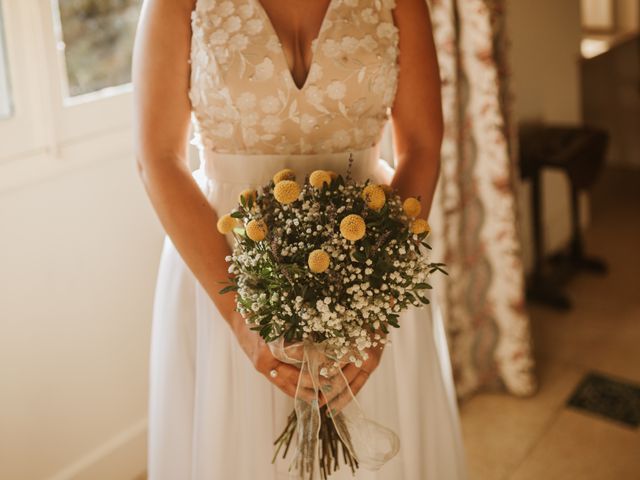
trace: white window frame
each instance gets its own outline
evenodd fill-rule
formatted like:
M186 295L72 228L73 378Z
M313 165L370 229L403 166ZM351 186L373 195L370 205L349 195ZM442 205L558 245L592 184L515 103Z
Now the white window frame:
M6 56L4 37L4 29L2 19L2 10L0 7L0 92L3 96L0 100L0 119L4 118L12 114L13 107L10 89L11 87L9 83L9 74L7 70L8 64L8 60Z
M58 43L57 0L0 0L3 14L6 48L13 107L12 115L6 119L0 119L0 191L36 181L46 176L77 167L88 162L119 158L133 153L132 131L132 85L123 85L76 97L67 98L67 77L64 54Z
M0 166L13 159L40 151L46 144L43 112L39 111L44 99L40 90L36 67L38 62L36 45L37 41L34 35L29 35L28 19L33 13L33 2L16 0L1 0L3 26L8 78L10 87L11 102L13 106L10 116L0 120Z

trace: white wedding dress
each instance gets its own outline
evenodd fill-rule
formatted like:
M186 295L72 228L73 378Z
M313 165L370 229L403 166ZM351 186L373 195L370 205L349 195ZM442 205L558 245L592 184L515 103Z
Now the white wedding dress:
M191 76L190 94L195 132L193 143L199 146L201 166L193 175L215 210L222 215L234 207L240 190L267 182L276 171L286 166L303 175L318 167L344 172L350 152L354 157L355 176L388 183L393 171L378 155L378 144L395 95L398 75L398 31L392 18L393 0L331 0L317 38L312 44L313 62L303 87L296 86L272 24L258 0L199 0L192 15ZM188 269L170 241L166 238L157 282L152 333L150 376L148 470L149 480L286 480L289 457L272 464L273 444L292 409L292 401L255 370L238 345L224 319ZM379 366L357 397L366 415L397 432L401 443L399 454L376 472L360 469L355 478L365 480L458 480L467 478L455 396L445 335L437 308L407 310L401 317L401 329L393 331ZM331 480L354 478L346 465Z

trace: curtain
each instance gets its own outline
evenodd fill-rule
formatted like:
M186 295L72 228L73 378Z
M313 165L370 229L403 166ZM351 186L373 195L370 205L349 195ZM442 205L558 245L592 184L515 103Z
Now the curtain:
M512 123L509 108L508 74L505 49L506 44L504 0L429 0L441 72L445 133L442 150L442 169L431 217L434 252L432 257L446 261L449 275L436 284L450 342L450 352L458 396L463 398L479 390L504 390L522 396L533 394L536 388L529 321L525 307L523 270L515 191L517 184Z

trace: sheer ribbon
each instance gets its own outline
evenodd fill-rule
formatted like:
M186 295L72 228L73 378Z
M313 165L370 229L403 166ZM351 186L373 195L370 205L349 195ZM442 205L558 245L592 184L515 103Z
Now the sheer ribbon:
M348 363L336 357L325 342L319 343L308 341L285 345L283 338L268 344L274 356L282 362L297 366L301 372L297 387L294 404L297 421L294 456L290 468L292 478L303 479L312 479L314 475L321 422L321 411L318 400L320 391L327 400L327 414L331 419L339 436L359 465L369 470L377 470L398 453L400 445L399 437L391 430L366 417L349 386L341 367ZM313 384L313 388L305 388L301 381L303 374L308 374Z

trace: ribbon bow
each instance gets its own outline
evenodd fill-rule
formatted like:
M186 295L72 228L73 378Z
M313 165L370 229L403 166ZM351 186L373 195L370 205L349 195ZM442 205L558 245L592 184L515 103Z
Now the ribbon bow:
M398 453L400 442L398 436L391 430L366 417L350 388L340 366L346 364L341 358L337 358L325 342L317 343L307 340L293 344L285 345L283 337L268 344L272 352L278 360L298 367L301 373L298 381L294 403L296 418L296 446L293 460L290 466L291 478L313 480L318 449L321 415L318 399L321 391L327 402L327 412L343 444L359 465L369 470L377 470ZM313 395L301 395L304 388L302 378L306 373L311 378Z

